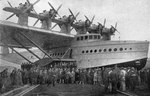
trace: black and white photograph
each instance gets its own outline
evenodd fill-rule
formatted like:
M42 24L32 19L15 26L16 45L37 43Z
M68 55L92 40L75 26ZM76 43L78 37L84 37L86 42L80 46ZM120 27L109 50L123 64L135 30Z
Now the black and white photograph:
M150 96L150 43L150 0L0 0L0 96Z

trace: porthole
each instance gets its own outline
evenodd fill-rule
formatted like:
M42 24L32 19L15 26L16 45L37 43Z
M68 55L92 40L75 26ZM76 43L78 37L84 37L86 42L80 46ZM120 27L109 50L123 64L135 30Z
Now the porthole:
M91 36L90 34L89 39L92 39L92 35Z
M96 53L97 51L95 48L94 52Z
M77 41L79 41L79 37L77 37Z
M106 50L108 49L104 49L104 52L108 51Z
M103 50L99 49L99 53L100 52Z
M129 49L132 50L132 48Z
M61 54L58 53L57 55L59 56Z
M120 51L123 51L123 48L120 48Z
M100 39L100 35L98 35L98 39Z
M81 52L84 53L84 51Z
M81 36L81 40L83 40L83 36Z
M113 49L109 49L109 52L113 51L111 50Z
M127 50L127 48L124 49Z
M94 39L97 39L97 35L94 35Z
M89 39L88 38L88 36L85 36L85 40Z
M63 53L60 54L63 55Z
M90 51L86 50L86 54L87 53Z
M90 50L90 53L94 52L92 51L94 50Z
M117 51L117 48L115 48L114 51Z

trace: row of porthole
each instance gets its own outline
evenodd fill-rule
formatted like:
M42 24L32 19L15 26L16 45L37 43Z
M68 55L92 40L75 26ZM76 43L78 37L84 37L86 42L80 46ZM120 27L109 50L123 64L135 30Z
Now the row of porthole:
M94 50L90 49L92 50L88 50L84 51L83 49L82 53L96 53L99 52L97 51L102 52L102 49L97 50L97 49ZM108 51L110 52L114 51L115 52L119 49L115 48L113 49L109 48ZM120 51L127 50L127 48L122 49L124 48L119 48ZM103 52L106 52L107 50L108 49L103 49ZM132 50L132 48L129 48L129 50Z
M50 54L50 56L61 56L65 54L66 53L52 53L54 54Z

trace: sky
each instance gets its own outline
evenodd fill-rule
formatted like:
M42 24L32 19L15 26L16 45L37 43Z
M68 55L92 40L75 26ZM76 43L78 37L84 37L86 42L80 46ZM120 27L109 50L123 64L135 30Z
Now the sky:
M120 37L120 40L138 40L143 41L147 40L150 41L150 0L40 0L34 7L34 9L38 12L36 13L40 13L44 10L49 10L50 8L49 4L48 6L48 2L49 2L57 9L60 4L62 4L62 6L58 13L62 16L65 15L70 15L68 8L70 8L74 14L77 14L77 12L80 12L79 17L78 15L77 20L85 20L84 14L85 15L90 19L95 15L95 18L93 23L97 24L97 22L99 22L103 24L105 17L106 19L106 27L110 28L111 25L115 26L116 21L117 23L117 29L120 33L120 34L116 32L116 35L111 38L114 40L118 40ZM3 7L8 7L9 5L7 2L7 0L0 0L0 20L5 20L11 13L3 11ZM8 0L11 4L14 7L16 7L20 4L18 3L23 3L27 0ZM31 18L29 20L29 25L31 25L32 26L36 20ZM15 16L10 19L7 21L17 22L17 20L16 16ZM28 0L32 3L33 3L37 0ZM40 22L36 25L39 26L41 25Z

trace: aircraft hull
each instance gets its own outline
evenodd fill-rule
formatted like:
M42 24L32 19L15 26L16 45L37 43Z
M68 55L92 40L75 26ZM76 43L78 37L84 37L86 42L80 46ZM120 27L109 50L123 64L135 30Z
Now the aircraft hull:
M100 41L79 41L79 43L74 43L73 48L73 57L76 61L77 59L77 66L80 68L89 68L93 67L110 66L116 64L117 64L120 66L128 66L132 67L135 66L139 68L137 69L140 69L144 67L146 63L148 56L148 52L149 42L145 41L102 41L98 40Z

